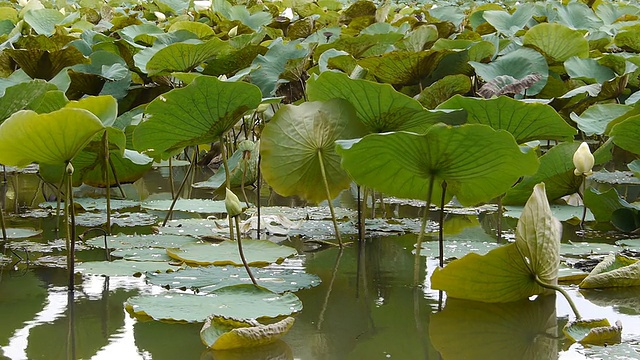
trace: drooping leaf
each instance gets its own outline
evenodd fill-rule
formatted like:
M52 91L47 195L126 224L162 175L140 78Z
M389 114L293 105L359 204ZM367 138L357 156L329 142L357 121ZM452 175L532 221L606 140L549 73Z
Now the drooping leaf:
M454 194L463 205L472 205L489 200L505 192L522 174L531 173L537 168L537 159L532 152L523 153L510 134L505 131L496 131L485 125L469 124L456 127L450 127L443 125L433 125L422 135L402 132L366 135L363 139L339 141L337 150L342 156L342 164L358 184L368 186L384 193L403 198L426 199L430 178L434 177L434 186L432 199L440 199L442 190L440 185L443 181L447 181L447 200Z
M572 113L570 115L571 119L577 123L579 129L584 132L587 136L598 135L603 135L605 132L609 123L613 120L627 113L631 108L630 106L618 104L594 104L579 115Z
M201 266L216 265L216 266L229 265L241 266L242 262L238 253L237 241L224 241L217 244L210 244L206 243L196 244L197 243L183 245L178 248L167 248L167 254L173 258L187 263ZM265 266L271 263L282 261L285 258L297 254L297 251L293 248L276 244L267 240L263 240L243 239L242 243L245 256L248 264L255 266Z
M20 110L27 108L34 100L38 99L48 92L57 89L54 85L42 80L34 80L27 82L23 82L13 86L8 87L0 99L0 124L14 113Z
M605 257L603 261L599 263L579 285L581 289L636 286L640 285L640 262L636 259L630 258L620 254L611 254Z
M257 107L261 99L261 95L259 89L250 84L240 82L234 83L221 81L216 78L205 76L199 76L190 84L183 88L173 90L158 97L147 106L146 113L149 117L135 128L133 136L133 143L138 151L145 152L157 159L161 157L166 159L172 152L188 146L215 142L234 125L247 110Z
M429 111L423 108L419 102L397 91L391 85L371 82L366 80L352 79L341 73L327 71L321 74L317 79L309 81L307 87L308 96L310 101L327 101L333 99L343 99L349 102L355 109L358 117L365 125L368 131L378 133L393 131L406 131L423 132L431 125L438 122L443 122L453 124L462 117L459 112L436 111Z
M6 49L4 50L15 62L19 64L21 69L33 79L38 79L51 80L63 69L75 65L88 63L89 59L84 56L77 48L71 46L60 49L44 50L39 48L27 49Z
M323 180L321 164L324 168L331 199L335 198L339 192L348 187L351 181L340 165L340 156L336 153L334 141L362 136L365 132L364 127L357 117L355 110L347 101L336 99L323 102L306 102L298 106L289 105L281 107L264 129L262 133L260 151L262 157L261 168L264 178L275 191L284 196L298 195L313 202L319 202L328 198Z
M612 137L615 144L620 147L635 154L640 154L640 114L627 119L624 121L613 126L609 135Z
M549 139L562 140L571 140L576 132L551 106L539 103L529 103L502 96L492 99L469 98L457 95L437 107L441 109L453 109L460 108L467 111L469 123L488 125L497 130L505 130L511 133L519 144L534 140L545 140Z
M488 302L507 302L525 299L533 295L548 293L549 290L541 287L535 282L535 275L547 283L553 284L557 282L559 259L559 247L561 235L560 223L552 216L544 189L544 184L538 184L526 205L516 230L516 242L495 249L483 256L472 253L450 263L445 268L437 268L431 277L432 288L446 291L449 297Z
M174 293L155 295L143 295L130 298L125 304L126 309L135 316L145 318L151 318L158 321L179 322L204 322L206 318L212 315L228 317L236 320L265 319L291 315L302 310L302 304L298 297L291 293L279 295L252 285L238 285L220 289L208 295L195 295Z
M293 317L289 317L272 324L264 325L256 322L246 321L239 322L216 316L212 316L207 318L200 333L201 340L205 345L214 350L226 350L255 347L270 344L274 342L287 333L292 326L295 320Z
M564 25L556 23L542 23L533 27L524 34L523 41L523 45L534 48L542 53L546 57L549 64L561 63L573 56L577 56L580 58L586 58L589 54L589 47L588 42L580 31L570 29Z

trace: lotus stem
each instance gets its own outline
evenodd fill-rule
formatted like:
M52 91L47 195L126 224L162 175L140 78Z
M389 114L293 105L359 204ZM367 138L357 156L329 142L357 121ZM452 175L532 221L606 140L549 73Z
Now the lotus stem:
M2 204L0 204L0 225L2 229L2 238L5 242L6 241L8 237L7 238L6 226L4 218L4 213L3 215L4 209L4 205Z
M103 145L103 151L105 152L104 159L104 173L106 196L106 222L105 226L107 234L111 234L111 200L110 198L111 194L110 190L111 190L109 175L109 154L108 131L105 130L102 137Z
M426 226L430 212L430 206L433 189L435 180L435 176L431 174L429 181L425 212L423 216L420 233L416 242L416 249L414 261L414 285L418 286L419 282L420 258L421 246L425 232Z
M361 243L364 241L364 223L362 217L362 206L361 189L360 185L357 185L357 212L358 220L357 224L358 228L358 238Z
M197 145L194 151L194 155L191 160L192 160L191 163L179 188L176 195L171 204L167 214L162 224L162 227L166 226L166 224L172 214L174 206L183 190L184 187L189 177L189 175L195 166L196 160L195 152L196 154L197 152Z
M497 239L498 243L502 243L502 220L503 208L502 197L504 196L500 196L497 203L498 207L498 216L496 229L497 231Z
M109 165L113 174L116 185L120 191L123 198L126 198L126 195L121 185L117 176L117 172L116 171L115 166L111 157L109 155L108 162L109 160Z
M170 187L172 199L174 199L176 195L175 194L175 187L174 183L173 174L172 157L169 157L168 161L169 163L169 177Z
M245 186L246 174L248 167L248 161L243 158L243 164L244 166L242 176L241 185L241 189L244 197L245 203L248 209L249 205L248 198L245 190Z
M444 266L444 242L443 233L444 213L445 199L447 186L447 182L443 181L441 185L442 187L442 193L440 205L439 224L439 266L442 267Z
M75 214L73 194L73 183L72 178L74 170L70 162L68 162L66 167L67 187L67 209L64 216L67 218L67 238L68 260L68 268L69 274L68 291L74 291L74 286L75 246L76 231L75 226Z
M581 320L582 318L575 304L566 291L560 287L556 285L546 283L540 279L538 275L536 273L535 276L535 282L540 286L545 288L554 290L560 292L565 298L569 304L577 320Z
M582 180L581 184L578 190L578 194L580 197L582 201L583 205L583 212L582 217L580 223L580 229L583 230L583 236L584 234L584 225L586 217L587 212L587 208L585 203L584 202L584 194L586 190L586 177L583 175L581 176Z
M257 197L256 201L257 205L257 239L260 240L261 232L261 172L260 168L261 162L261 156L262 155L258 154L257 175Z
M66 174L66 172L64 172L60 184L56 189L57 190L56 199L56 219L55 230L57 233L60 229L60 214L61 204L62 190L61 190L64 185L65 178Z
M252 282L255 286L258 286L257 282L249 266L244 254L241 239L239 216L234 216L235 221L235 225L237 233L237 238L238 248L239 254L246 271Z
M221 154L225 171L226 183L226 187L227 189L231 189L230 180L230 171L228 167L227 154L227 148L226 143L223 136L220 137L221 150ZM232 228L233 226L231 216L229 216L228 223L229 227ZM230 240L234 240L233 232L230 232Z
M318 149L317 153L322 177L326 193L327 200L331 215L335 233L336 237L341 248L344 246L342 241L337 222L335 214L329 189L329 186L326 174L324 163L322 156L322 150Z

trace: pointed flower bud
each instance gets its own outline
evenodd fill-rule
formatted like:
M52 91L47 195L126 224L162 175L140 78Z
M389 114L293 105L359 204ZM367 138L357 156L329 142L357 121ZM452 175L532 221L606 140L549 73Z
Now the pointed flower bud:
M595 161L594 157L590 151L588 144L586 142L582 142L582 143L576 151L573 156L573 162L575 167L574 174L577 176L589 176L593 173L592 168L594 165Z
M159 22L162 22L166 20L166 15L164 13L157 11L155 11L154 14Z
M231 218L239 215L243 213L242 205L239 199L230 189L226 188L225 206L228 214Z

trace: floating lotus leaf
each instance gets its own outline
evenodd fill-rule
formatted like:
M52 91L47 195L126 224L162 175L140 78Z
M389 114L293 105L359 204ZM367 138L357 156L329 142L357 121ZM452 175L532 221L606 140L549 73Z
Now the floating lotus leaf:
M6 233L8 239L15 239L28 238L40 235L42 232L42 230L38 230L31 228L5 228ZM0 237L2 233L0 231Z
M6 119L14 113L18 111L26 108L36 99L40 98L49 91L57 89L56 86L40 79L27 82L23 82L13 86L8 87L0 99L0 124Z
M142 274L154 272L171 272L178 269L180 267L171 265L167 262L149 262L137 261L115 260L113 261L97 261L80 263L76 265L75 270L77 273L107 276L141 276Z
M630 315L640 315L640 287L636 286L631 287L625 287L607 288L605 291L601 290L581 290L580 293L588 301L602 308L613 308L618 313Z
M261 346L273 343L288 332L295 320L293 317L288 317L275 323L265 325L252 321L236 321L216 316L212 316L207 318L200 333L201 340L205 345L214 350L226 350Z
M428 50L417 52L401 52L397 51L388 53L378 57L370 57L358 61L358 65L368 70L374 76L382 82L394 85L413 85L418 83L424 78L432 73L437 67L441 60L453 51L447 50L438 51Z
M443 125L433 125L422 135L402 132L382 134L371 134L359 140L338 141L338 152L343 156L342 165L358 184L368 186L384 193L403 198L426 199L430 180L433 175L435 185L433 189L432 199L440 199L442 190L440 184L444 181L448 183L446 202L455 194L462 205L472 205L489 200L505 192L522 174L533 173L537 167L537 158L533 152L523 153L510 134L505 131L497 131L485 125L468 124L457 127L450 127Z
M80 206L86 211L106 211L106 199L102 198L74 198L74 205ZM139 207L140 203L139 201L129 200L111 199L111 210L121 210L123 209ZM46 209L55 209L57 205L56 202L47 202L39 204L39 207Z
M594 104L579 115L572 113L570 115L571 119L577 123L579 129L584 132L587 136L598 135L603 135L605 132L608 124L613 120L623 115L629 111L631 107L627 105L615 104Z
M40 115L30 110L25 110L15 113L8 119L0 125L0 163L8 165L25 166L33 162L48 164L62 164L70 160L99 132L104 130L104 126L97 117L87 110L81 109L64 108L54 112Z
M620 147L635 154L640 154L640 114L629 118L613 126L609 135L612 137L615 144Z
M492 10L488 11L484 11L482 15L486 21L490 24L499 32L509 37L514 36L519 31L523 29L529 22L534 14L535 10L534 6L528 6L524 5L519 6L513 14L503 11Z
M340 156L336 153L334 141L340 139L347 139L362 136L365 132L363 125L358 120L354 109L347 101L335 99L324 102L307 102L297 106L289 105L281 107L264 129L262 133L260 149L262 174L269 185L278 193L284 196L298 195L313 202L319 202L327 198L321 167L323 164L331 200L341 191L349 187L351 180L340 165Z
M143 248L149 247L160 248L177 248L197 241L196 239L188 236L166 235L130 235L121 234L117 235L107 236L107 247L110 249L120 249ZM100 248L104 248L104 236L99 236L87 240L86 242L88 245Z
M640 179L634 176L633 172L623 171L607 171L605 168L600 171L594 172L590 179L599 183L605 184L616 185L640 185Z
M480 255L485 254L498 246L496 239L490 236L481 227L465 228L461 233L447 236L444 242L444 255L445 259L460 258L472 252ZM422 245L421 255L428 256L437 257L439 252L439 245L438 241L424 241Z
M581 289L619 287L640 286L640 262L636 259L619 254L610 254L589 273L589 274L579 285Z
M178 199L175 204L173 211L180 211L196 213L226 213L226 208L223 200L188 199ZM149 200L141 203L141 207L149 210L168 211L173 200Z
M537 294L546 294L550 290L540 287L535 281L536 276L546 283L555 284L557 280L559 263L559 249L561 234L561 225L552 215L544 189L544 184L537 184L517 225L515 242L495 249L483 256L471 253L458 260L454 260L443 268L436 268L431 278L432 288L446 291L448 297L487 302L507 302L521 300Z
M288 316L302 310L302 304L296 295L289 293L279 295L267 290L250 284L251 285L238 285L220 289L208 295L196 295L173 293L169 293L157 295L145 295L129 298L125 304L126 310L138 318L151 318L158 321L175 322L203 322L211 315L228 317L236 320L263 319L277 318L283 316Z
M560 248L560 255L567 257L580 257L580 258L592 256L605 255L618 252L622 250L622 248L618 246L610 244L602 243L574 242L569 243L561 243Z
M187 263L201 266L216 265L230 265L241 266L242 262L239 256L237 242L233 241L224 241L217 244L210 244L206 243L198 244L189 244L183 245L179 248L167 248L167 254L173 258ZM294 248L278 245L270 241L264 240L243 239L242 243L245 256L249 265L258 266L265 266L269 264L282 261L285 258L297 254L297 252Z
M179 289L196 289L203 293L229 286L241 284L250 284L251 281L244 268L233 266L208 266L206 267L189 267L180 271L168 274L149 274L147 280L150 284ZM297 270L253 267L252 272L260 286L277 293L292 292L320 285L321 280L317 275L309 274L303 271Z
M156 229L160 234L173 235L186 235L196 237L203 237L214 235L228 236L229 233L228 224L225 220L200 219L181 219L177 220L171 220L163 227L157 227Z
M553 23L542 23L533 27L524 34L523 41L523 45L534 48L542 53L547 59L550 64L561 63L574 56L586 59L589 55L589 46L588 42L580 31L573 30L561 24Z
M168 262L172 260L166 253L166 250L161 248L136 248L132 249L117 249L111 252L111 256L129 261L141 261L164 262Z
M635 238L637 239L623 239L616 242L616 244L637 252L640 252L640 238Z
M351 79L345 74L327 71L321 74L317 79L309 81L307 87L308 96L310 101L326 101L337 98L347 100L355 108L358 118L366 125L368 132L408 131L423 132L431 125L438 122L443 122L453 124L462 122L461 112L437 111L429 111L424 109L419 102L397 91L390 84L382 84L364 80Z
M505 130L511 133L519 144L534 140L572 140L577 131L565 122L563 118L550 106L542 103L529 103L502 96L490 99L469 98L456 95L439 106L438 109L453 109L460 108L467 111L469 123L488 125L497 130Z
M137 212L139 213L110 213L110 220L112 224L122 227L149 226L157 223L157 217L152 214L143 213ZM99 227L106 223L107 219L107 213L87 213L76 214L76 222L78 226L93 227Z
M542 296L533 301L526 299L515 302L495 304L448 298L444 310L431 316L429 327L429 335L435 349L446 359L459 360L487 358L499 360L521 359L534 360L542 358L556 358L558 349L557 330L557 322L555 308L555 296Z
M236 83L226 82L207 76L199 76L190 84L183 88L171 90L152 101L146 108L146 114L150 117L137 126L133 134L133 143L138 151L148 151L155 158L166 158L173 152L188 146L215 142L233 126L247 110L257 107L261 99L261 95L259 89L250 84L240 82Z
M550 208L553 216L562 222L567 221L574 219L580 220L582 217L584 209L582 206L560 205L551 205ZM523 206L504 206L505 211L504 216L519 219L523 212ZM595 219L593 213L589 210L587 210L587 214L584 221L594 221Z
M620 322L617 322L616 325L612 326L607 319L591 319L585 320L581 319L566 324L562 332L572 341L587 345L592 345L607 346L620 343L621 339L622 326Z
M453 96L459 94L465 94L469 92L472 86L470 78L465 75L460 74L458 75L448 75L432 84L417 95L415 99L428 109L433 109Z
M172 72L187 72L209 59L214 57L221 52L228 51L230 46L219 38L214 38L206 42L200 44L188 43L175 43L161 49L152 56L146 64L146 70L150 76L162 74L168 74Z

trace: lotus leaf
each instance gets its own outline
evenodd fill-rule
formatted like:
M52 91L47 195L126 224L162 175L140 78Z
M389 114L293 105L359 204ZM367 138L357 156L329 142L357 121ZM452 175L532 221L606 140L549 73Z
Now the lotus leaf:
M131 297L125 304L127 310L138 318L151 318L158 321L175 322L204 322L210 315L229 317L235 320L264 319L269 319L292 315L302 310L302 304L296 295L289 293L279 295L265 289L250 284L246 285L236 285L220 289L208 295L196 295L173 293L168 293L157 295L146 295Z
M359 185L365 185L387 194L404 198L426 199L431 177L438 186L434 186L432 199L440 199L441 195L440 183L445 180L448 184L446 202L455 194L462 205L470 205L489 200L503 193L523 174L535 172L537 160L533 152L522 152L510 134L505 131L497 131L485 125L467 124L459 127L450 127L443 125L433 125L424 135L402 132L382 134L371 134L361 139L344 141L338 141L338 152L343 156L342 164Z
M571 112L570 118L577 123L579 129L584 132L587 136L598 135L602 135L604 134L609 123L613 120L627 113L631 108L630 106L618 104L594 104L579 115Z
M443 358L460 360L476 358L487 358L504 360L517 359L533 360L543 358L554 358L557 354L557 322L555 310L555 296L542 296L533 301L527 299L503 304L490 304L472 301L448 298L444 310L432 316L429 326L429 332L433 345L441 354Z
M0 163L8 165L25 166L33 162L56 165L70 161L96 134L105 128L97 117L90 112L83 109L64 108L54 112L40 115L30 110L23 110L16 113L0 125Z
M524 34L523 41L523 45L534 48L542 53L547 59L549 64L561 63L574 56L586 59L589 55L589 44L580 31L573 30L564 25L556 23L542 23L533 27Z
M166 225L162 227L157 227L156 229L160 234L171 235L186 235L196 237L203 237L214 235L228 236L229 232L228 223L220 224L224 222L210 219L182 219L178 220L169 220Z
M576 133L575 129L566 123L551 106L539 103L528 103L503 96L491 99L468 98L457 95L437 107L441 109L450 109L461 108L467 111L469 123L486 124L497 130L505 130L510 132L519 144L534 140L545 140L549 139L562 140L571 140Z
M223 200L190 199L178 199L175 203L172 211L180 211L196 213L215 213L222 214L227 212ZM173 200L148 200L141 203L141 207L149 210L168 211Z
M178 269L180 267L171 265L167 262L148 262L119 260L115 260L113 261L95 261L76 264L75 270L77 273L106 276L134 276L138 277L145 273L156 272L171 272Z
M387 53L378 57L369 57L358 61L358 64L369 71L375 77L382 82L394 85L413 85L418 83L424 78L432 73L445 56L453 52L450 50L435 51L431 50L416 52L402 52L398 51Z
M482 12L482 15L486 21L490 24L499 32L508 37L513 37L516 33L524 28L531 20L535 10L534 6L527 6L524 4L519 6L513 14L509 14L508 12L504 11L491 10Z
M557 17L556 21L573 29L595 30L600 29L604 22L595 15L593 9L584 3L570 3L565 5L559 6L556 9L557 13Z
M137 126L133 135L133 143L138 151L149 151L156 160L161 157L166 159L171 153L187 146L215 142L233 126L247 110L257 107L261 99L260 90L254 86L246 83L230 83L206 76L199 76L190 84L183 88L173 90L158 97L147 106L146 113L150 117Z
M203 266L214 265L230 265L241 266L242 263L238 253L237 244L235 241L224 241L217 244L186 244L179 247L181 248L167 248L167 254L173 258L191 264ZM293 248L282 246L266 240L243 239L243 248L245 256L249 265L258 266L265 266L271 263L279 262L288 257L297 254L297 251Z
M591 319L589 320L577 320L566 324L562 332L572 341L579 342L583 344L606 346L621 343L622 324L618 322L612 327L607 319Z
M600 192L592 188L590 188L585 191L584 198L584 203L593 213L598 222L608 222L611 220L613 212L622 208L630 208L634 207L619 196L615 188L612 188L604 192Z
M36 33L50 36L54 34L55 30L55 26L60 24L66 18L61 12L55 9L35 9L26 12L24 15L24 21L30 25Z
M640 51L640 40L639 42L640 34L640 30L634 29L633 30L623 31L617 33L614 40L616 45L621 48L634 52Z
M329 49L334 49L346 52L356 59L358 59L369 56L378 56L387 52L389 47L401 40L403 38L402 34L392 33L387 34L377 34L373 35L369 34L364 34L353 37L344 35L335 41L328 44L319 45L314 54L314 59L320 56L320 54Z
M79 206L86 211L106 211L106 199L102 198L75 198L73 204ZM119 210L138 207L141 205L139 201L128 200L112 199L111 202L111 210ZM46 202L39 204L39 207L46 209L56 209L56 202Z
M437 111L426 111L419 102L397 91L388 84L380 84L365 80L350 79L346 74L332 72L324 72L316 80L310 80L307 86L309 101L326 101L337 98L346 100L353 105L359 118L365 125L369 132L408 131L423 132L431 125L438 122L452 123L461 122L456 120L462 117L459 112Z
M269 50L263 55L258 55L253 61L251 66L257 69L252 71L251 76L252 82L260 88L264 97L274 96L279 82L280 76L285 70L287 63L296 59L300 59L308 55L308 51L300 46L300 41L292 41L284 44L282 39L278 38L269 45Z
M225 350L254 347L270 344L274 342L287 333L292 326L295 320L293 317L288 317L275 323L266 325L261 324L255 321L236 321L216 316L212 316L207 318L200 333L201 340L205 345L214 350Z
M143 248L149 247L160 248L177 248L187 244L193 243L197 241L196 239L188 236L166 235L137 235L133 236L120 234L118 235L107 236L107 247L110 249L120 249ZM88 245L100 248L104 248L104 236L99 236L87 240L86 242Z
M306 102L299 106L288 105L280 108L273 118L265 127L262 133L260 152L262 157L261 168L265 180L282 196L298 195L313 202L326 201L329 191L331 200L342 190L348 188L351 181L340 165L340 157L335 151L335 140L359 137L365 133L363 126L358 120L354 108L345 100L336 99L324 102ZM324 177L327 182L327 189L325 189Z
M254 145L250 145L253 147L251 151L248 159L244 159L245 151L241 149L236 150L232 156L226 161L230 169L230 179L229 183L231 187L247 186L253 184L257 178L258 153L259 147L259 142ZM224 168L224 164L222 164L216 173L207 180L193 184L192 187L197 188L212 189L216 189L226 184L226 172Z
M180 289L196 289L200 292L209 292L213 290L239 284L250 284L251 282L244 268L232 266L209 266L205 267L190 267L173 273L163 274L156 273L148 274L147 281L151 284ZM309 274L303 271L274 268L259 268L255 267L251 269L260 286L276 293L293 292L319 285L321 280L317 275Z
M603 170L595 172L590 178L595 181L599 183L614 185L640 185L640 179L634 176L633 172L621 171L612 171L610 172L605 169L601 169Z
M495 239L490 236L480 227L466 228L459 234L448 236L444 243L444 257L447 259L460 258L472 252L480 255L485 254L498 246ZM424 241L422 245L421 255L426 256L437 256L439 249L439 245L437 241Z
M206 42L200 44L188 43L175 43L161 49L152 56L146 64L145 68L150 76L159 75L165 75L174 72L179 72L190 71L197 66L209 59L221 53L230 50L230 46L219 38L214 38Z
M598 83L603 83L615 77L616 75L613 70L608 67L601 65L594 59L589 59L591 58L583 59L575 56L568 59L564 62L565 69L568 75L573 79L579 79L592 80L588 82L594 81Z
M89 61L77 48L70 46L60 49L50 50L45 50L37 48L33 49L6 49L4 50L20 67L30 78L37 79L51 80L65 68L73 65L89 63Z
M619 246L603 243L574 242L569 243L561 243L559 252L562 256L569 257L577 257L581 258L586 257L602 255L607 255L613 253L618 252L622 250Z
M139 213L110 213L110 220L112 224L122 227L147 226L157 223L157 217L151 214L143 213L137 212ZM107 213L87 213L89 212L76 215L76 222L78 226L93 227L99 227L107 222Z
M583 213L583 207L567 205L554 205L556 204L550 206L551 211L553 216L562 222L567 221L574 219L581 220ZM505 211L504 216L518 219L521 217L523 210L523 206L504 206ZM585 221L594 221L595 219L593 214L589 209L585 218Z
M633 173L636 178L640 178L640 160L635 160L628 164L627 165L627 166Z
M40 98L48 92L56 89L55 85L49 83L42 80L32 80L34 81L22 82L13 86L8 87L0 99L0 124L6 119L14 113L18 111L26 108L32 104L35 100Z
M166 253L166 250L161 248L136 248L132 249L117 249L111 252L111 255L118 258L121 258L128 261L139 261L162 262L168 262L172 260Z
M446 291L449 297L488 302L507 302L525 299L533 295L548 293L548 289L543 288L536 283L535 276L550 284L556 284L559 264L559 249L561 234L561 224L552 215L545 192L544 184L537 184L517 225L515 242L495 249L483 256L471 253L460 259L453 261L443 268L436 268L431 278L432 288Z
M637 259L630 258L620 254L610 254L592 270L590 274L578 285L583 289L598 288L619 287L636 286L640 285L640 264Z
M211 27L205 24L199 22L189 21L176 21L169 27L168 32L171 32L179 30L186 30L191 32L197 35L201 39L213 36L215 33Z
M5 230L7 234L7 238L9 239L13 239L28 238L40 235L42 232L42 230L38 230L31 228L5 228Z
M636 115L625 120L624 121L613 126L609 135L612 137L615 144L620 147L635 154L640 154L640 115Z
M611 216L611 223L619 230L628 233L632 233L637 231L640 227L640 210L639 206L636 206L632 208L621 208L614 211Z

